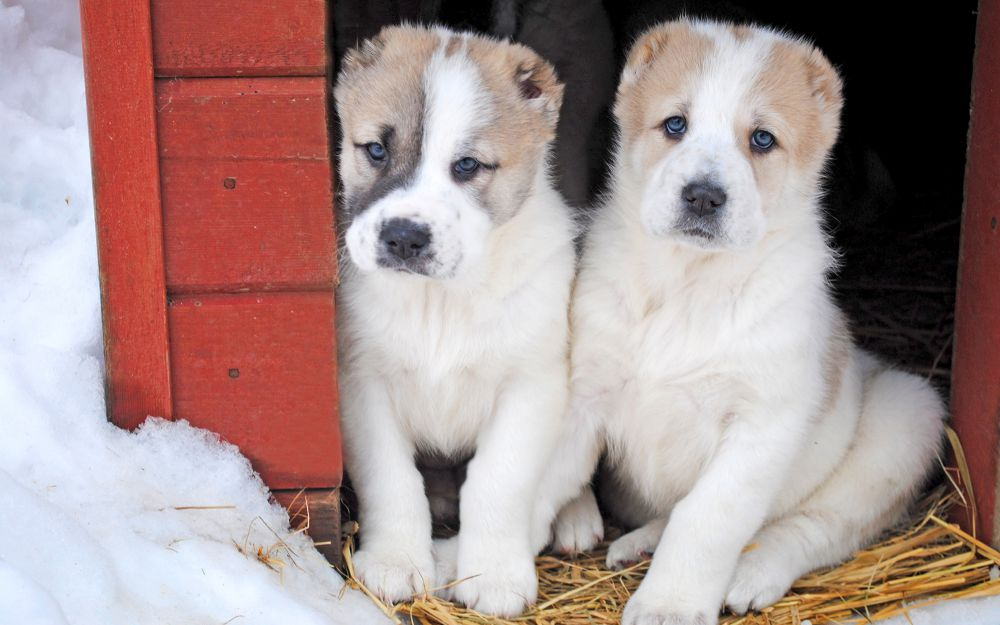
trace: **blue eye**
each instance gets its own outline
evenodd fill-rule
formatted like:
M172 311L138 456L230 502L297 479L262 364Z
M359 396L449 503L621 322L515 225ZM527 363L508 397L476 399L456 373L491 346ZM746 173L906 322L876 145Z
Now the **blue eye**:
M766 152L771 150L776 144L776 140L773 134L764 130L758 129L751 135L751 149L758 152Z
M470 157L465 157L453 163L453 170L456 175L461 178L469 178L478 170L481 164L478 160Z
M366 150L370 158L374 161L382 161L387 157L387 152L385 148L381 143L376 142L372 142L365 145Z
M674 136L678 136L684 134L687 128L685 118L680 116L673 116L666 119L664 123L664 128L667 135Z

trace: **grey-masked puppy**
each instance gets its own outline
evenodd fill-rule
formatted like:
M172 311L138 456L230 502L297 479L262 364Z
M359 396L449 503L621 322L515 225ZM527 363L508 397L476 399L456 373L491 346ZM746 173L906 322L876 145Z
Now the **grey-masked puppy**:
M536 597L536 580L528 521L542 472L560 431L567 394L568 368L567 308L574 269L573 228L570 212L549 181L547 160L563 91L550 65L522 46L440 28L392 27L346 56L335 94L343 133L340 159L347 256L338 295L342 410L347 468L360 498L361 549L353 556L356 573L367 586L386 601L400 601L435 585L430 511L415 457L423 452L446 458L473 455L461 493L455 575L466 580L453 588L454 597L481 612L509 616L518 614Z

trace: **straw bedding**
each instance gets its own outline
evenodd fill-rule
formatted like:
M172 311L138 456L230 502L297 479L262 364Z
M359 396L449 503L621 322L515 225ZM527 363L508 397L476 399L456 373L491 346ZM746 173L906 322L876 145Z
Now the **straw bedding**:
M799 580L784 599L762 612L741 616L723 614L720 622L727 625L818 625L824 623L856 624L873 622L906 613L911 608L945 600L1000 594L1000 553L948 522L949 513L967 514L974 507L972 495L958 485L970 483L958 440L951 435L958 468L945 470L946 481L925 497L910 522L888 534L881 542L857 553L853 559L837 567L815 572ZM524 616L507 620L488 617L435 597L429 592L415 598L412 603L386 606L374 597L353 577L351 563L352 540L348 540L344 553L350 585L368 594L397 624L430 625L618 625L625 602L637 588L650 562L641 562L622 571L610 571L604 567L606 543L596 552L575 558L561 558L546 554L535 560L539 577L539 600Z

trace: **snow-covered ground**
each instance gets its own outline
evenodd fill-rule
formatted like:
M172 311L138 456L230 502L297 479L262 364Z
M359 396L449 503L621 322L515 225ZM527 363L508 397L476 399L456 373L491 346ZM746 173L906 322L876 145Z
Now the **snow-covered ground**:
M352 592L340 597L342 581L302 536L289 536L287 516L268 502L266 489L237 449L183 423L153 422L131 435L106 423L102 391L101 332L95 237L77 5L74 0L38 0L19 5L0 0L0 625L291 624L363 625L388 622L362 595ZM279 542L268 525L289 545L272 553L287 564L280 573L240 553L233 543L267 549ZM177 510L186 506L232 506L208 510Z
M0 625L319 624L367 625L388 622L360 594L342 591L342 582L301 536L290 536L284 512L268 503L266 490L237 449L183 423L151 422L133 435L109 425L104 418L98 281L77 4L72 0L35 0L22 5L0 0ZM1000 599L989 599L943 605L909 614L914 625L1000 625ZM287 564L280 573L241 553L235 545L267 549L279 542L272 529L288 544L273 554ZM190 506L226 506L218 509L177 509Z

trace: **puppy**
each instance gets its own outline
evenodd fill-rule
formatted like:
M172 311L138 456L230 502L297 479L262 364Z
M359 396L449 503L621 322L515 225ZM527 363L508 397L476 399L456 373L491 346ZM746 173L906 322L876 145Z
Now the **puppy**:
M580 493L556 523L557 541L584 549L593 543L596 511L591 494L578 490L605 451L619 513L642 526L611 544L607 564L615 569L656 549L649 573L623 613L624 625L705 625L716 622L723 603L736 614L774 604L804 572L840 561L901 518L931 467L942 438L944 410L940 398L922 379L889 368L853 345L826 278L835 260L823 228L820 204L822 170L837 137L842 100L840 78L821 52L802 40L762 28L700 21L677 21L655 27L640 38L627 58L614 110L620 132L610 194L587 239L572 309L571 433L547 475L535 524L536 546L545 540L552 514L566 498Z
M335 93L343 136L340 159L347 254L338 295L342 411L346 465L358 494L362 544L354 557L355 572L368 588L387 601L400 601L434 586L430 509L416 461L419 455L458 459L473 453L460 494L460 533L457 540L457 577L470 578L454 588L454 597L482 613L516 616L535 598L537 585L528 522L542 472L561 429L568 392L568 303L574 271L573 227L570 212L549 181L546 165L563 92L551 66L525 47L438 28L392 27L346 56Z

